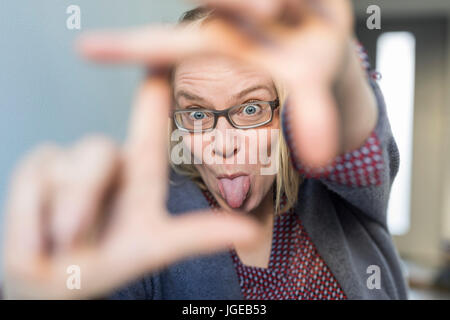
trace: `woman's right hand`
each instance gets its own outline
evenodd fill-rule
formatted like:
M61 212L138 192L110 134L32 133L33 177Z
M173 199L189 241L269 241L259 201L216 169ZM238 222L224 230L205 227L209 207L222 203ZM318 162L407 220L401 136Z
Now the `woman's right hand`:
M7 207L5 240L3 253L5 294L7 298L30 299L55 298L59 299L100 297L146 273L154 271L178 260L192 255L208 253L225 248L232 243L244 245L255 240L258 233L256 222L247 217L232 214L214 215L209 212L197 212L174 217L169 215L165 205L168 178L167 137L169 90L166 78L160 75L147 78L140 89L131 119L129 135L124 146L120 148L107 138L95 137L84 139L71 148L65 150L55 146L41 147L27 157L17 169L13 177ZM68 267L74 265L80 267L81 289L72 291L67 287Z

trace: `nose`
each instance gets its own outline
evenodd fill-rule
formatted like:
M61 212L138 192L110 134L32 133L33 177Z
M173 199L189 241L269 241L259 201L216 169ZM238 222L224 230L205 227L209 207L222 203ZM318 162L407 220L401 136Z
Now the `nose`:
M241 145L241 140L235 129L224 117L220 117L218 120L215 131L215 139L213 151L214 151L215 155L222 157L225 159L230 158L234 156L239 152Z

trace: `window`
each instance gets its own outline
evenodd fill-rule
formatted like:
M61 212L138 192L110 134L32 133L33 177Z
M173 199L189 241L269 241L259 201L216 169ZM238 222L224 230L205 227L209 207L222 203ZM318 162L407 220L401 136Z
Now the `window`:
M376 68L383 76L379 83L384 95L392 130L400 152L400 167L392 188L388 211L388 226L391 233L395 235L407 234L410 227L410 205L413 137L413 123L415 76L415 36L409 32L386 32L379 37L377 43L377 55Z

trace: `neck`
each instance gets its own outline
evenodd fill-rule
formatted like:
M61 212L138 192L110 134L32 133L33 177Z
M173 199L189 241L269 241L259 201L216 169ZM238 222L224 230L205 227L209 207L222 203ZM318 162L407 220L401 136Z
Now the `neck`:
M241 261L246 265L267 268L270 258L272 239L274 215L273 186L258 207L248 213L260 222L261 226L259 233L259 241L251 245L241 246L235 244L235 249Z

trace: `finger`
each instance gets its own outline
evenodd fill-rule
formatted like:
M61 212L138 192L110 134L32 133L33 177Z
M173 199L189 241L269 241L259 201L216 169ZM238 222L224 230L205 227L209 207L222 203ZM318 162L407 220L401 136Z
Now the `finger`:
M133 63L157 66L167 66L172 65L190 56L201 54L222 54L251 61L256 49L256 44L252 42L248 34L242 34L237 27L222 19L215 19L206 25L193 24L184 26L156 26L124 31L109 31L88 33L79 38L77 42L77 49L81 55L88 59L100 62L117 63ZM255 36L253 40L264 41Z
M132 201L134 206L138 204L142 205L142 211L146 211L146 203L150 209L156 207L164 208L164 205L168 172L168 142L169 106L171 102L169 85L166 72L149 76L144 82L139 90L130 120L128 136L125 146L126 159L125 164L125 184Z
M303 23L306 18L328 23L333 24L334 28L339 28L348 33L352 30L353 22L351 3L346 0L280 0L276 1L270 0L251 0L247 1L233 0L198 0L199 3L218 10L216 10L216 15L227 18L244 27L256 27L278 23L282 25L295 26Z
M308 166L314 167L323 166L337 154L339 139L337 107L332 90L346 43L345 38L337 36L330 32L329 28L316 24L312 20L305 23L305 29L298 31L290 40L290 50L285 52L281 51L275 55L277 68L271 70L279 78L285 81L289 92L289 100L285 110L285 125L290 126L288 131L290 143L295 145L291 148L297 160ZM271 59L266 59L269 63Z
M157 224L135 226L132 237L123 235L114 238L102 252L100 257L104 265L114 266L114 280L121 282L129 281L143 274L161 269L182 259L201 254L206 254L232 247L232 245L251 246L261 240L261 227L254 219L247 217L234 215L230 213L220 214L204 211L203 212L187 213L177 217L168 216ZM133 260L133 264L127 263Z
M194 1L202 5L213 8L233 13L241 16L245 16L252 19L262 21L269 21L274 19L278 17L283 6L286 4L287 0L279 0L275 1L271 0L249 0L245 1L239 0L198 0Z
M49 184L45 168L46 164L61 152L56 146L48 145L35 151L20 164L12 178L10 194L7 201L5 227L6 227L4 249L5 263L13 268L25 267L32 265L32 261L45 251L46 247L46 237L44 233L43 222L43 213L46 207Z
M176 62L184 57L191 55L202 50L208 50L207 40L200 35L194 28L189 28L170 26L153 26L151 27L138 28L122 31L100 31L92 32L82 35L77 41L76 48L82 56L95 61L112 62L120 62L139 63L157 65L169 65Z
M316 20L318 20L327 23L334 28L334 32L340 32L344 34L349 34L352 32L354 23L353 10L351 2L347 0L307 0L308 5L311 16L314 16Z
M339 142L338 119L337 110L333 96L328 87L315 84L307 86L305 82L296 90L292 91L284 111L288 129L289 139L292 144L292 151L296 159L306 166L313 167L318 167L326 165L329 161L335 157L338 151Z
M187 214L173 219L165 239L164 249L167 254L166 258L169 262L194 255L201 254L205 254L228 248L233 245L246 246L250 246L261 240L261 225L255 220L249 217L239 215L230 213L215 213L206 211Z
M53 195L51 202L51 212L48 216L54 249L57 253L67 250L82 238L87 236L94 228L94 224L100 213L107 193L111 190L111 185L116 178L119 165L118 151L113 142L100 136L86 138L81 141L55 163L51 169Z

